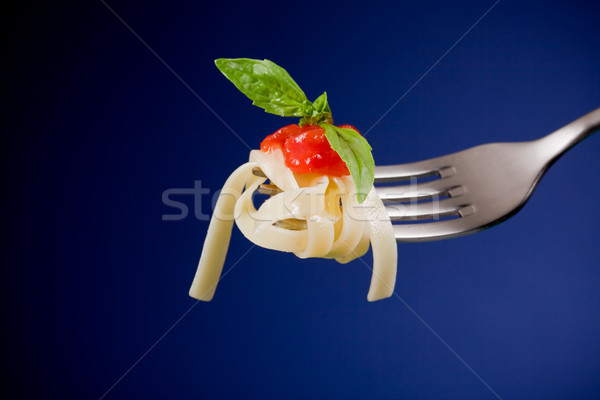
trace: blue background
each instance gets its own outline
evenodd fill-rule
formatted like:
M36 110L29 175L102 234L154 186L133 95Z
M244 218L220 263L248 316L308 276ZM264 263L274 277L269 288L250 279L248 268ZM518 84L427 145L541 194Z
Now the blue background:
M210 214L210 200L233 169L247 159L249 149L100 1L53 4L21 3L21 10L4 15L4 105L2 121L4 228L3 298L7 389L14 398L91 399L307 398L388 399L495 399L493 391L503 399L600 399L600 214L598 210L600 135L590 137L554 164L526 207L511 220L479 234L441 242L399 245L397 297L369 304L366 299L371 272L358 260L345 266L326 260L299 260L295 256L253 247L222 281L212 303L198 303L186 295L196 268L208 222L194 218L192 196L173 197L189 206L189 216L181 221L162 221L163 215L178 213L162 203L162 192L170 188L191 188L196 180L211 190L200 209ZM127 2L111 0L107 4L236 132L254 149L265 135L290 122L256 109L213 67L215 57L269 58L286 68L312 100L326 89L337 123L351 123L365 132L493 5L493 1L365 2ZM600 8L597 2L519 1L501 0L368 134L377 164L409 162L445 154L487 142L534 140L600 106ZM248 251L252 245L234 228L226 270ZM461 362L438 338L442 338L471 369Z

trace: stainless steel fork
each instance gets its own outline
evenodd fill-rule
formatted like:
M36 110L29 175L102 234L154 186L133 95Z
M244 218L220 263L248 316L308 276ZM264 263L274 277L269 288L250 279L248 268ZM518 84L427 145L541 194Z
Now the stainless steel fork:
M375 167L375 181L377 192L385 204L391 219L401 223L394 223L394 232L398 242L432 241L456 237L477 232L506 220L522 208L549 167L568 150L583 139L600 129L600 107L545 137L534 141L514 143L493 143L478 146L449 155L413 163Z

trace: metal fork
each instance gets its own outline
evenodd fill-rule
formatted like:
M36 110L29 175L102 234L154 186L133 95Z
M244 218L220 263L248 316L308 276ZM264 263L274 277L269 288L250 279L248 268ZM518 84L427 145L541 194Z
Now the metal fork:
M493 143L478 146L452 154L414 163L375 167L376 190L383 202L392 221L401 221L393 225L397 242L415 242L447 239L477 232L504 221L519 211L527 201L549 167L570 148L600 128L600 107L545 137L533 141L513 143ZM418 182L429 177L435 178L422 183ZM408 180L409 184L398 184ZM381 186L390 183L394 185Z

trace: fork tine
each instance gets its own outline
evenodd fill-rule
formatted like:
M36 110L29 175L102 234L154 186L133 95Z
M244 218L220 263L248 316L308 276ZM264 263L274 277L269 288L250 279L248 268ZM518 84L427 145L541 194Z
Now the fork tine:
M425 187L414 185L406 185L402 186L380 187L375 189L380 198L384 203L389 202L395 202L416 200L431 199L448 195L448 190L443 188L439 189L430 187Z
M466 193L465 189L456 179L449 177L450 178L439 179L423 183L413 184L415 183L392 186L384 186L376 187L377 193L384 203L395 202L402 202L429 199L438 199L445 196L456 197Z
M267 177L265 173L263 172L261 168L257 167L253 167L255 168L252 168L252 174L259 177L263 177L265 178Z
M436 175L442 177L446 176L445 172L450 172L447 168L451 166L448 163L448 156L445 156L417 162L402 164L382 166L375 166L375 183L395 182L398 181L408 180L412 178L422 178Z
M453 238L475 233L485 229L493 224L482 225L473 212L472 206L467 206L465 212L473 214L460 218L442 221L431 222L416 224L394 224L393 229L397 242L419 242L432 241Z
M260 184L258 188L257 187L257 192L261 194L273 196L281 192L281 189L276 186L277 185L269 184Z
M395 165L379 166L375 167L375 171L374 175L375 179L375 183L395 182L398 181L408 180L412 178L421 178L438 175L438 168L435 167L427 162Z
M467 205L462 204L458 204L452 199L426 202L410 204L402 204L386 205L386 210L389 216L392 221L411 221L429 219L437 219L450 216L459 216L464 215L468 214Z

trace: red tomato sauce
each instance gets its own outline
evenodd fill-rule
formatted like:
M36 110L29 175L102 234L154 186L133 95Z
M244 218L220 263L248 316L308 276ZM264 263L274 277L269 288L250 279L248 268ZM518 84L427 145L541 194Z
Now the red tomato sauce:
M350 175L346 165L337 152L332 149L324 133L324 129L316 125L306 125L301 127L298 125L288 125L268 136L261 142L261 151L268 152L274 149L281 149L283 153L286 166L296 173L306 174L307 173L322 174L332 176L339 176ZM346 128L357 129L350 125L340 125L339 127Z

